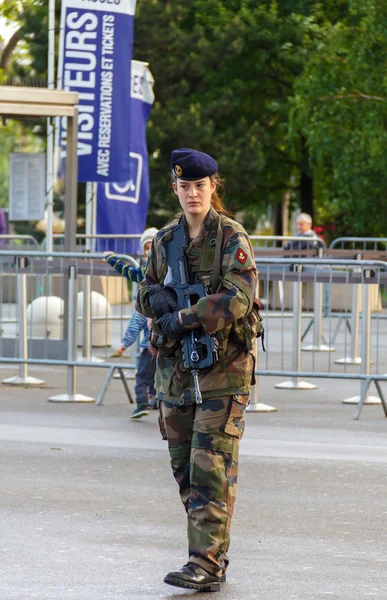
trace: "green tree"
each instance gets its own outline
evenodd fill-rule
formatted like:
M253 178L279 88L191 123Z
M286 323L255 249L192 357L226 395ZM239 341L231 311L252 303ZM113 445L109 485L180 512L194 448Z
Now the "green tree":
M8 0L0 8L0 15L15 26L16 30L3 50L0 60L0 67L10 75L16 75L22 80L36 79L45 80L47 75L48 31L48 0ZM28 61L18 61L15 52L16 47L23 47L28 54ZM61 0L55 0L57 42L59 33L59 20Z
M313 0L199 0L138 0L135 28L134 58L149 62L156 81L156 102L149 121L148 142L150 157L151 199L149 223L159 226L176 211L177 203L170 189L169 158L173 147L196 146L215 156L226 179L228 207L233 211L243 210L249 216L247 225L253 227L259 214L265 212L269 204L276 207L290 194L292 203L324 220L338 219L346 233L382 231L384 224L376 216L381 210L385 178L385 88L386 6L384 0L326 0L322 3ZM31 72L38 77L46 75L47 35L47 2L42 0L24 1L9 0L0 12L20 24L19 37L25 41L31 57ZM29 71L7 58L9 69L23 78ZM376 223L367 229L370 214Z
M319 174L317 205L320 211L336 221L337 233L347 235L386 235L387 221L384 211L387 179L387 156L385 150L387 142L387 81L385 76L387 65L386 45L387 41L387 6L384 0L369 2L354 0L347 18L333 26L327 21L320 27L302 74L295 83L291 129L296 139L301 135L306 138L314 172Z
M310 1L290 2L281 3L252 0L227 1L209 0L162 2L155 0L151 2L140 2L136 19L135 55L141 60L149 60L156 80L156 103L151 116L148 133L151 161L152 207L164 214L173 212L177 204L168 191L169 156L172 149L179 146L195 146L203 149L217 158L223 172L227 174L228 206L233 211L243 210L253 217L248 222L254 227L257 215L270 204L278 207L291 190L293 203L314 214L314 183L306 136L300 135L296 139L289 134L289 116L292 105L295 83L302 73L311 48L311 41L318 33L318 20L330 18L333 23L344 15L347 2L327 2L322 17L320 4Z
M287 153L287 97L291 88L291 69L299 70L298 57L286 48L281 53L281 47L288 43L298 44L299 33L291 16L282 28L276 5L269 12L264 5L253 8L253 4L248 2L199 1L188 3L181 1L140 3L136 20L135 55L137 59L149 61L156 80L156 103L152 112L148 132L151 164L152 201L154 207L170 214L176 209L176 202L169 192L169 159L172 148L190 146L201 148L216 157L223 173L227 174L227 189L228 207L233 211L247 209L256 213L265 209L269 201L278 201L289 188L292 175L297 166Z

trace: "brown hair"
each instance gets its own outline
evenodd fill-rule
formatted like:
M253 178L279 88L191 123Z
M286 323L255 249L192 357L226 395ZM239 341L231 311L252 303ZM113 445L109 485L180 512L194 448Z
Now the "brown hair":
M211 197L211 204L214 209L223 214L227 216L231 216L230 212L226 209L223 203L225 190L224 181L217 172L216 174L210 177L210 180L216 182L217 186Z
M216 188L211 197L211 206L217 211L225 215L230 217L231 213L226 209L223 203L225 190L224 181L217 172L215 175L210 176L211 182L216 181ZM178 178L172 170L172 183L176 183Z

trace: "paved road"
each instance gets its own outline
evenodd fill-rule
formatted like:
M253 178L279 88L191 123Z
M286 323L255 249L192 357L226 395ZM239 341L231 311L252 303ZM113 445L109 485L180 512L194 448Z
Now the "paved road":
M31 370L32 374L44 378L49 389L0 388L0 449L1 453L0 600L124 600L203 598L210 596L168 587L161 581L167 571L179 567L186 559L185 519L170 472L165 444L159 436L155 411L140 422L132 422L120 381L112 382L104 406L47 403L47 396L65 391L66 373L61 368L47 371ZM260 400L278 407L278 413L248 415L246 434L242 443L240 481L230 554L231 561L227 583L216 597L220 600L258 599L271 600L318 600L328 598L344 600L387 599L387 422L380 407L365 407L360 421L352 421L353 407L342 406L341 398L357 393L359 383L325 382L314 393L273 390L273 380L260 378ZM79 370L80 392L97 395L104 373L98 370ZM16 372L2 368L1 379Z

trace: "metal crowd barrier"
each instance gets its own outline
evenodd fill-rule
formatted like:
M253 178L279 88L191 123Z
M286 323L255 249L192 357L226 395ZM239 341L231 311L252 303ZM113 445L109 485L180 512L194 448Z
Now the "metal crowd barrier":
M314 238L310 237L311 238L300 236L292 235L286 236L264 235L253 235L249 236L254 251L260 249L266 249L279 247L282 242L282 246L288 242L292 242L305 243L315 244L316 248L326 248L326 244L322 239L318 237Z
M267 304L262 312L266 331L266 353L260 352L256 373L263 376L290 378L289 382L278 382L276 386L288 389L312 389L316 387L305 379L327 379L359 380L361 384L360 396L349 399L357 404L355 418L359 417L363 404L375 400L370 395L370 383L374 381L380 397L374 401L381 403L387 417L387 408L380 386L381 381L387 380L387 364L385 348L387 328L385 300L387 296L387 262L382 261L311 258L263 258L257 258L260 282L267 290ZM76 370L78 366L109 369L108 376L98 400L100 404L114 370L121 369L118 373L124 384L122 369L135 370L135 363L110 361L111 347L119 343L127 324L125 307L128 301L125 279L121 277L95 253L52 253L17 251L2 251L0 255L0 275L2 283L0 291L0 362L20 367L20 377L27 377L26 365L62 365L67 367L67 391L50 399L54 401L89 401L93 399L76 394ZM303 310L303 284L310 284L315 291L319 285L327 286L331 293L336 287L345 301L344 316L351 316L353 289L361 290L362 303L358 320L361 324L361 363L353 366L346 363L339 365L332 358L333 352L301 354L301 320L311 315ZM43 292L47 287L45 283L51 276L56 297L56 310L60 317L55 336L50 321L51 296L36 297L35 277L44 281ZM273 311L271 294L275 291L267 286L280 281L292 285L292 306ZM330 311L321 320L315 319L310 329L313 343L317 341L319 331L331 339L334 326L334 314ZM348 329L337 334L335 356L349 356L352 340ZM374 286L378 286L384 300L371 323L373 298ZM7 318L11 310L18 311L19 328ZM9 302L9 288L17 282L15 303ZM98 358L103 359L101 363L92 361L92 350L100 346ZM83 282L83 301L78 296L79 281ZM103 304L98 309L93 305L98 284L97 299ZM77 357L77 346L83 345L83 357ZM83 324L82 340L77 334L78 324ZM123 258L136 267L136 261L129 256ZM257 405L258 395L256 387L252 404ZM110 329L120 324L120 335L116 328L112 337ZM34 302L40 304L43 315L34 306Z
M86 246L89 241L91 248L94 252L98 243L98 251L103 252L106 250L111 250L117 253L131 255L137 255L139 248L139 241L142 234L77 234L76 239L81 250ZM254 250L276 248L278 244L282 244L293 241L298 242L314 242L318 248L326 248L325 242L320 238L313 239L304 238L297 236L255 236L249 236ZM53 239L56 247L60 250L64 242L64 234L54 234ZM45 249L45 240L42 241L42 249Z
M292 329L287 328L284 309L274 320L270 310L270 298L262 313L266 327L266 353L260 355L261 363L256 373L265 376L290 377L290 381L275 385L283 389L316 389L315 385L301 380L312 378L328 378L349 380L357 379L362 382L360 395L344 401L357 404L355 418L359 417L363 404L382 403L386 417L387 408L380 386L380 381L387 380L387 364L384 360L385 353L383 349L386 331L384 316L385 307L380 307L380 315L376 316L371 329L371 318L373 285L381 289L385 298L387 282L387 262L334 259L324 259L316 257L311 259L293 258L256 258L260 281L265 283L274 281L291 282L293 287ZM331 292L334 286L338 286L340 295L346 299L345 315L350 315L352 288L360 286L362 295L361 324L361 360L358 373L354 373L345 362L343 373L333 360L330 352L317 355L312 353L301 358L301 342L300 321L303 316L302 301L302 286L306 283L313 284L314 290L319 283L328 286ZM337 341L336 353L347 356L351 337L346 329ZM324 324L330 339L333 326L333 315L329 312ZM370 396L370 384L373 380L376 385L380 398ZM316 330L320 327L316 320L313 325ZM373 367L371 371L371 354L374 359Z
M0 362L18 365L20 369L19 377L6 379L2 383L17 385L43 385L43 381L28 377L27 364L66 365L68 370L67 392L49 399L53 401L94 401L94 399L76 393L76 366L99 366L122 372L122 368L133 370L137 367L124 361L113 363L109 360L111 345L118 345L127 324L124 308L128 301L126 280L119 275L103 260L101 254L77 253L52 253L17 251L1 251L0 256L0 279L2 283L0 290ZM36 295L35 278L45 281L42 290L48 287L46 283L50 278L54 281L55 296ZM121 324L120 338L115 331L115 340L109 339L108 331L112 309ZM98 360L94 360L91 354L93 331L97 327L98 344L102 349ZM83 324L82 341L77 334L78 321ZM139 263L129 256L125 260L137 268ZM83 298L78 296L79 279L83 284ZM77 345L83 347L83 357L77 357ZM123 380L129 399L131 398L127 384ZM14 311L16 319L7 318ZM11 288L15 291L16 297L12 299ZM94 284L100 291L92 290ZM84 315L78 317L83 308ZM55 323L49 321L55 316Z
M365 258L370 259L375 254L374 258L378 260L384 260L387 255L387 238L353 237L340 237L332 241L327 252L331 251L341 253L354 251L353 258L360 259ZM337 331L342 324L351 332L353 332L351 349L347 357L340 359L340 362L346 361L347 364L359 364L361 359L358 350L358 340L359 308L361 301L360 289L354 287L352 301L352 310L350 319L345 319L341 315L337 324ZM333 337L332 344L335 340L336 332ZM383 318L387 318L386 314Z
M341 249L360 250L387 251L387 238L378 238L356 237L340 237L332 241L328 249ZM378 247L378 246L382 245L382 248Z
M76 234L77 249L80 251L87 249L94 252L102 252L109 250L121 254L135 256L142 253L139 243L142 234ZM54 245L57 252L63 251L64 241L64 234L54 234L53 239ZM43 240L41 247L44 251L46 247L46 240Z
M30 247L37 250L39 249L39 245L37 241L33 236L29 235L7 234L0 234L0 250L13 250L11 249L26 250L31 249Z

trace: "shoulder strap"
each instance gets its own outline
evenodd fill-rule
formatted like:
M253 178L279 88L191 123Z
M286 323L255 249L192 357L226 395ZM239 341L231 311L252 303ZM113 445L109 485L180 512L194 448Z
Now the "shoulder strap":
M215 255L214 257L213 272L211 280L211 289L212 293L216 293L217 290L220 284L221 264L221 253L223 238L223 230L221 226L221 220L220 215L218 221L218 226L216 238Z

